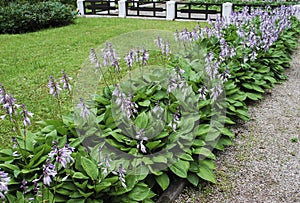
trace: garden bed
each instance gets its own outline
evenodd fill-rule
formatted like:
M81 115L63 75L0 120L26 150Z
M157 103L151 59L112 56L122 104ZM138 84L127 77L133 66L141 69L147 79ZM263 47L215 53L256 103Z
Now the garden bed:
M291 53L297 46L297 39L299 35L299 22L292 15L292 7L282 7L269 13L258 10L250 16L246 9L240 14L234 15L230 25L219 19L209 27L197 28L190 32L186 30L175 33L177 42L183 46L176 54L170 53L170 43L159 36L156 40L158 51L149 51L144 47L130 49L122 61L117 55L112 45L108 42L100 54L92 49L90 55L91 64L86 85L94 85L94 78L103 78L102 93L94 95L90 101L82 96L88 91L79 84L73 92L73 100L76 104L72 114L57 120L50 120L39 122L44 127L41 131L33 133L26 131L30 115L24 105L20 110L15 109L15 102L2 86L1 89L1 101L9 119L16 125L19 119L25 121L19 125L19 136L13 140L14 148L1 150L0 167L2 188L0 192L2 198L10 202L32 198L36 201L75 202L154 202L162 192L168 188L176 177L185 179L193 185L199 186L203 180L215 183L215 150L224 150L224 147L231 144L235 134L228 129L239 120L249 121L247 104L262 99L266 89L270 89L276 84L286 79L284 69L289 67ZM60 106L58 79L51 77L48 84L50 91ZM154 69L148 73L145 68L151 55L158 56L156 60L163 65L164 69ZM67 91L70 80L64 72L61 82ZM133 75L134 71L140 71L140 75ZM125 81L120 79L128 75Z

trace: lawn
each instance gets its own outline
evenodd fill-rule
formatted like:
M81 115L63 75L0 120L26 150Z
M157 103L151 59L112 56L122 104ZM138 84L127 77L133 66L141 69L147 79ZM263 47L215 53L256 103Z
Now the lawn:
M39 32L16 35L0 35L0 82L4 85L8 92L12 93L17 100L17 104L24 103L30 111L34 113L34 121L56 117L57 112L57 104L53 98L48 93L47 85L50 74L57 78L61 76L61 70L64 69L72 78L76 78L76 75L82 64L88 57L91 48L96 48L103 43L113 37L129 32L146 29L153 29L173 31L182 29L186 27L191 28L195 26L196 22L181 22L158 20L126 19L113 18L77 18L75 23L69 26L44 30ZM10 142L12 134L10 124L5 121L1 121L0 135L0 142L1 146L7 146ZM71 105L71 99L65 99L63 106L64 106L63 113L67 113L70 109ZM30 128L32 130L38 126L34 125Z

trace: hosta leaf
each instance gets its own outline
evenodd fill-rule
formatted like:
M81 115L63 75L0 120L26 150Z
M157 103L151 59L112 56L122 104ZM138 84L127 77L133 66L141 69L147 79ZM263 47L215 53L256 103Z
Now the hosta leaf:
M187 178L188 181L193 185L197 187L199 183L199 177L194 173L190 173L189 171Z
M0 168L2 168L9 169L14 171L15 170L20 170L19 167L13 164L5 163L1 164L0 163Z
M179 161L169 167L171 171L179 177L183 178L187 178L187 174L190 164L188 161L179 160Z
M83 157L81 157L81 163L83 168L89 177L93 180L97 180L99 173L97 164L93 161L87 158Z
M138 102L138 105L145 107L147 107L152 103L148 100L145 100L141 102Z
M232 131L225 127L223 128L222 128L221 132L222 134L232 138L236 137L235 136L235 135Z
M141 112L143 113L140 113L137 117L135 121L135 126L141 129L145 129L146 128L148 124L148 119L149 121L148 117L145 112Z
M210 128L210 125L208 124L201 124L197 127L196 131L197 129L197 136L200 136L205 135L209 132Z
M184 153L184 154L180 156L180 159L187 161L193 161L194 160L192 156L190 154Z
M150 188L145 184L138 184L137 186L133 188L133 189L128 195L129 198L135 201L142 201L147 198L148 195L150 191Z
M111 186L111 183L109 182L101 182L95 185L95 191L98 193L103 190Z
M213 170L216 169L216 165L214 160L208 159L202 159L204 160L199 160L198 164L200 169L202 167L204 167L202 166L208 167L208 168Z
M212 170L205 166L201 166L199 169L199 172L197 174L199 177L210 182L215 183L216 183L216 179L215 175Z
M162 155L157 155L159 156L155 156L152 158L153 162L158 163L167 163L168 160L167 157Z
M158 141L153 141L149 142L146 144L147 148L150 148L148 149L152 150L160 146L161 144L161 140L156 140Z
M224 150L224 146L227 146L232 145L232 142L230 138L226 137L221 137L218 141L217 145L215 146L214 147L214 148L222 151Z
M249 118L248 110L242 109L238 109L236 110L237 116L238 116L242 119L246 121L250 119Z
M72 178L79 179L89 179L89 177L85 176L83 173L79 172L75 172L72 176Z
M215 160L215 156L210 149L204 148L206 147L201 147L198 154L208 158L211 159Z
M260 73L268 73L270 70L270 68L266 66L261 66L256 70Z
M246 94L249 99L254 100L258 100L262 98L262 95L260 94L247 92Z
M167 189L170 183L170 180L167 174L165 173L163 173L163 174L159 176L155 176L156 181L162 189L163 191Z

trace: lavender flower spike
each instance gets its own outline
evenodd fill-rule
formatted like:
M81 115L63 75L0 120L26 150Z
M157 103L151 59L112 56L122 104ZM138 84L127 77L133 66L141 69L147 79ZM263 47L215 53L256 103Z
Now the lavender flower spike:
M90 113L89 109L87 107L84 103L82 98L80 98L80 101L78 105L77 106L80 110L81 108L81 111L80 116L85 119L87 119L89 117Z
M59 94L61 90L62 90L57 82L55 82L55 80L51 74L48 84L48 87L50 91L50 94L54 96L54 97L58 97Z
M114 174L119 176L119 179L121 182L122 187L126 188L127 187L125 177L126 171L123 167L122 164L120 164L118 169L116 173L116 171L111 172Z
M67 75L63 69L62 71L63 75L62 76L60 79L60 81L63 85L63 89L67 90L70 94L72 89L70 82L72 79L71 77L67 76Z
M61 164L63 168L67 168L67 164L75 161L71 155L74 150L74 148L69 146L67 143L63 148L59 149L57 145L57 142L54 142L54 145L51 152L49 153L49 157L54 158L52 157L56 157L55 162Z
M90 54L89 57L91 64L94 64L96 69L101 67L101 64L99 62L95 51L94 48L91 48Z
M57 171L55 169L55 165L51 164L49 159L46 160L46 165L43 165L43 184L46 185L50 186L50 185L52 181L51 177L51 175L53 179L57 174Z
M0 198L1 198L3 203L5 202L5 195L8 191L8 184L10 180L10 177L8 177L8 174L1 170L0 171Z
M22 111L20 113L23 117L23 123L24 127L25 127L31 124L31 122L29 117L32 117L33 115L33 113L32 113L27 110L25 105L24 104L20 105L22 106Z

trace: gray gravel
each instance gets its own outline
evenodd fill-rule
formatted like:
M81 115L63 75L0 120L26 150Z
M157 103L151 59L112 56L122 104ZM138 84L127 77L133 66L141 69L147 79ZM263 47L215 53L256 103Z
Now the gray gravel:
M189 187L176 199L175 203L202 202L208 203L209 202L215 203L224 202L228 203L241 202L277 203L287 202L289 203L296 202L300 203L300 97L300 48L293 55L292 67L287 72L289 80L277 86L264 97L264 99L249 107L251 120L233 129L237 134L236 138L233 146L227 148L225 151L218 154L216 171L218 182L216 185L205 183L201 189Z

